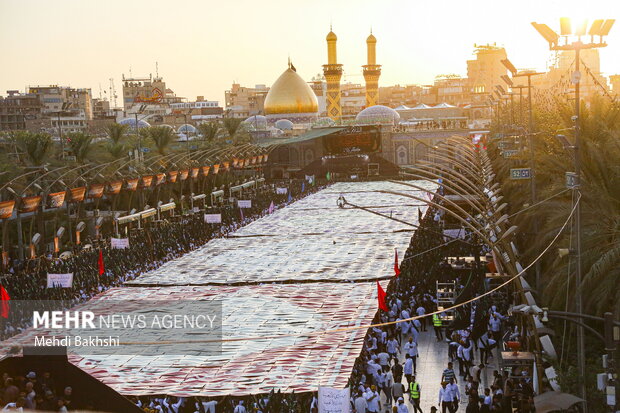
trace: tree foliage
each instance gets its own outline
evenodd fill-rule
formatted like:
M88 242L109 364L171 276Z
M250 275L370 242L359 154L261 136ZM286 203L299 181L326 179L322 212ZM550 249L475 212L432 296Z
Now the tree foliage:
M223 123L228 135L231 139L234 137L242 122L242 120L238 118L224 118Z
M125 124L112 123L105 127L105 132L107 136L111 139L114 144L119 144L120 142L127 133L129 125Z
M607 311L612 311L616 318L620 317L620 291L617 287L620 282L620 161L620 107L602 99L595 99L588 105L582 105L580 146L581 184L579 190L581 194L582 274L581 286L575 283L575 257L560 257L556 254L546 254L542 267L543 302L551 307L562 310L574 310L574 293L576 288L581 288L585 313L600 315ZM538 201L565 191L565 172L574 170L574 156L572 148L564 148L555 135L564 134L570 145L574 145L573 134L572 107L566 103L557 102L554 109L540 110L536 113L537 127L541 132L534 137L535 167ZM521 228L535 228L537 236L530 239L525 246L527 259L533 259L548 245L558 232L570 213L576 193L566 192L514 218ZM529 186L521 181L503 180L503 194L509 198L514 209L519 209L529 201ZM526 152L524 159L509 160L497 156L496 169L498 177L508 177L510 168L521 166L528 161L529 157ZM562 248L576 249L575 234L570 225L563 233L552 251Z
M220 125L216 122L209 122L207 123L203 123L197 126L199 131L202 135L204 140L210 143L212 143L218 135L221 129Z
M76 161L81 164L85 162L92 151L93 147L93 136L91 135L80 132L70 133L67 140L68 146L72 154L76 157Z
M34 133L26 131L18 131L13 137L15 140L17 145L25 154L30 164L34 166L41 166L51 153L53 144L51 136L45 133Z
M152 126L150 127L141 129L140 132L142 133L152 141L155 146L158 153L163 156L166 155L168 149L171 144L176 138L174 131L172 129L165 126Z

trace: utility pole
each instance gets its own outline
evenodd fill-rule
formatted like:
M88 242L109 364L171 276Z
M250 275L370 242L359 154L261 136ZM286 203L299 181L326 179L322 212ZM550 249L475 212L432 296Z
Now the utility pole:
M581 176L580 153L580 86L581 74L579 70L580 66L580 50L606 47L607 43L603 39L609 33L616 19L598 19L593 22L588 32L587 20L573 29L569 18L560 18L561 31L559 35L545 24L532 23L533 27L537 30L548 43L550 50L568 51L575 50L575 70L570 78L575 87L575 114L573 118L574 122L574 165L575 183L572 187L576 194L580 195ZM575 309L577 313L582 314L582 288L581 284L582 278L580 204L579 196L573 197L575 203L574 230L576 237L576 245L575 294ZM585 400L587 395L585 383L586 363L584 332L583 326L577 325L577 334L578 367L580 378L581 397ZM582 36L590 35L590 43L582 43ZM588 409L587 403L584 403L584 412L587 413ZM564 38L564 43L560 44L560 38ZM598 42L595 41L595 36L599 37Z
M579 70L580 50L578 46L575 50L576 59L575 62L575 71L573 75L573 81L575 84L575 128L574 133L575 137L574 152L574 165L577 182L575 190L580 195L581 178L580 151L580 74ZM575 216L574 221L576 240L576 252L575 293L575 310L578 314L583 312L581 285L582 277L581 248L580 200L579 196L573 197L575 204ZM586 370L585 341L583 327L577 326L577 347L580 351L578 353L578 365L581 378L580 384L583 396L586 394L585 378Z
M606 391L607 399L607 403L613 411L616 411L618 391L618 381L616 377L616 359L615 354L617 349L616 344L620 339L620 327L614 325L614 318L612 312L606 312L604 315L604 327L605 349L607 353L607 362L606 366L607 382Z
M505 59L501 62L511 74L513 78L522 77L527 77L527 86L513 86L519 88L521 98L522 89L526 87L528 91L528 141L531 173L530 182L530 186L531 204L534 205L537 201L536 184L535 161L534 141L533 137L534 131L532 97L532 88L531 77L544 74L543 72L538 72L526 70L524 71L518 71L509 59ZM541 272L540 261L537 261L535 265L536 289L541 292ZM536 237L538 222L537 216L535 215L533 225L533 236Z

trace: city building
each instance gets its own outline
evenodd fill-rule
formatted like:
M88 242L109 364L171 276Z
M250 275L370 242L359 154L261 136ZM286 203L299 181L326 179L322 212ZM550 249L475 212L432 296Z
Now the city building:
M555 62L544 75L532 77L532 83L539 92L539 97L546 95L561 96L571 96L574 92L574 86L571 76L575 69L575 53L572 51L559 51ZM600 67L600 57L598 49L583 49L580 54L580 70L581 74L580 85L580 92L582 99L587 102L594 97L609 91L609 86L606 78L601 74ZM526 84L523 80L517 84Z
M26 129L26 121L31 120L40 119L41 115L42 105L40 100L40 96L33 94L21 94L16 90L9 90L6 97L0 97L0 130L4 131L11 130L21 130Z
M354 119L357 114L367 106L367 99L366 90L364 86L360 84L347 83L340 85L340 89L341 96L340 100L341 110L341 116L343 121Z
M264 104L269 88L264 85L256 85L254 88L244 87L237 83L233 83L230 90L225 91L225 108L226 112L229 117L246 118L253 115L264 114Z
M471 88L469 79L461 77L457 75L443 75L437 77L435 81L434 86L436 89L437 102L441 103L445 103L456 106L463 106L471 103Z
M164 115L163 122L164 124L172 126L176 128L182 126L183 123L193 124L197 124L210 120L222 118L225 110L220 106L218 101L211 101L205 100L203 96L198 96L194 102L188 102L174 103L170 105L171 111L169 114Z
M93 120L92 96L90 88L74 88L55 85L49 85L47 86L29 86L27 93L31 94L38 95L42 104L42 113L47 116L62 114L64 112L71 112L72 117L78 116L86 120Z
M418 85L407 85L403 86L399 85L395 85L391 86L380 87L379 90L378 104L390 107L395 108L401 105L411 106L411 107L421 103L422 96L426 87Z
M486 45L475 45L475 51L476 59L467 61L467 75L471 88L471 92L476 93L483 93L492 95L497 85L506 86L501 77L507 74L507 69L501 62L508 57L504 48L488 44Z
M616 99L620 99L620 74L610 75L609 78L612 92L616 95Z
M149 77L133 77L125 78L124 73L122 77L123 87L123 102L124 108L127 114L134 113L138 108L142 108L145 105L167 107L172 104L182 102L183 98L177 97L173 91L167 87L165 82L162 77L149 75ZM161 114L161 110L155 108L151 108L151 112Z

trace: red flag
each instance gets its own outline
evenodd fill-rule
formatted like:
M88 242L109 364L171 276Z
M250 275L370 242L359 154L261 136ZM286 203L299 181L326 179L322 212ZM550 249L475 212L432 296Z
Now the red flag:
M99 252L98 265L99 272L99 276L101 276L105 271L103 257L102 251L100 248Z
M8 293L4 287L0 285L0 317L4 318L8 318L9 314L9 305L10 297Z
M379 309L380 309L387 312L389 311L385 301L386 293L385 293L378 280L377 282L377 287L378 291L377 295L378 299L378 303Z
M395 249L395 256L394 269L395 275L397 278L400 274L398 259L398 256L397 249Z

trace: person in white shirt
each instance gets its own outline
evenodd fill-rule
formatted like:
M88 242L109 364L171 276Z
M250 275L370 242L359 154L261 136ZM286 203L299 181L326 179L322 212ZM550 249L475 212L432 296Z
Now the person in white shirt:
M376 383L378 379L378 373L381 369L381 366L374 361L374 359L371 359L367 364L367 374L371 375L373 378Z
M216 411L217 401L215 400L211 400L213 401L203 402L202 401L203 408L206 413L215 413Z
M463 343L458 343L456 354L459 367L459 374L462 378L465 374L465 364L463 352L464 348L462 344Z
M416 312L418 316L422 316L425 315L425 309L424 307L420 305L417 309ZM421 326L422 330L420 331L426 331L426 317L424 317L420 319L421 321Z
M367 343L368 350L369 352L377 349L377 340L372 335L370 336L369 337Z
M355 412L356 413L366 413L366 410L368 405L363 393L359 391L357 399L356 397L354 404Z
M378 393L376 390L376 386L372 385L370 391L366 392L364 396L368 405L366 410L370 413L379 413L380 409L379 402L380 404L380 398Z
M414 337L409 337L409 338L408 342L404 344L404 349L411 358L412 359L413 369L413 374L415 374L417 370L417 365L416 360L418 356L418 347L417 342L412 338Z
M501 326L502 322L500 318L498 317L496 313L493 313L490 318L489 323L489 328L493 335L493 337L496 341L500 341L501 337Z
M392 355L385 352L382 352L377 355L377 359L379 364L382 368L386 368L389 367L389 363Z
M409 413L409 412L408 408L404 402L404 400L401 396L399 399L398 397L398 402L397 413Z
M408 383L407 388L409 388L412 379L413 373L413 361L410 355L406 353L406 360L403 367L403 372L406 378Z
M473 340L467 339L463 348L463 360L465 365L464 369L465 373L464 378L470 377L470 369L473 364L473 352L474 354Z
M489 412L492 405L493 399L489 388L485 388L483 402L480 409L481 412Z
M454 381L454 379L451 379L449 384L445 387L450 391L452 399L452 413L456 412L458 408L460 400L460 394L458 386Z
M409 321L404 321L400 323L401 333L403 337L404 337L408 335L412 327L411 322Z
M453 400L452 391L447 388L447 382L443 381L439 390L438 404L441 405L442 413L446 413L446 409L451 413L453 413L452 408L453 410L453 403L452 405Z
M241 400L235 408L233 412L234 413L247 413L247 411L245 407L243 405L243 401Z
M392 336L387 342L387 351L389 355L393 358L396 358L399 350L399 345L398 340L394 337Z

